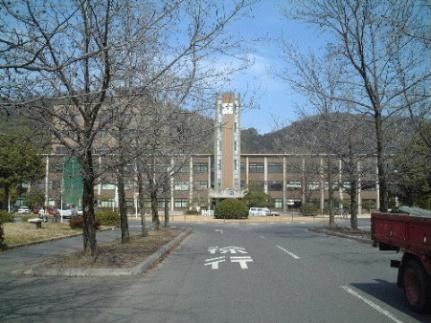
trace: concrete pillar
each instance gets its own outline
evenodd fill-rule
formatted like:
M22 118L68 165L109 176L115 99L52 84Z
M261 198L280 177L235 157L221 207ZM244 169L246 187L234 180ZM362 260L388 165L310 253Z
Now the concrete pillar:
M379 173L377 163L377 158L376 160L376 179L375 183L376 193L376 209L379 210L380 208L380 194L379 177Z
M100 176L99 181L97 188L98 202L99 206L100 204L101 193L102 185L101 180L102 180ZM102 162L102 157L100 156L99 155L98 160L99 172L101 172Z
M49 156L46 156L46 160L45 177L45 209L46 211L49 205Z
M208 209L211 209L211 198L209 197L209 193L211 189L211 160L211 156L208 156L208 181L207 179L208 185L208 199L207 201Z
M245 164L246 172L246 187L250 186L249 185L249 157L246 157L246 166Z
M325 193L324 180L324 171L323 162L323 158L320 158L320 165L319 169L320 181L320 213L323 214L324 212ZM328 184L329 186L329 183Z
M302 173L302 181L301 186L302 194L301 201L302 205L305 204L306 201L305 196L305 187L306 183L305 178L305 159L303 156L302 161L301 167Z
M267 157L264 157L264 190L265 194L268 194L268 166Z
M362 213L362 209L361 190L361 164L359 160L357 163L358 180L357 183L358 187L357 185L357 212L358 218Z
M193 157L190 157L189 168L190 168L189 171L189 210L192 206L193 202Z
M286 193L287 195L286 188L287 183L286 174L286 158L287 157L283 156L283 191L283 200L282 198L283 204L283 211L285 212L287 211L287 207L286 202L287 204L287 198Z
M338 184L339 198L340 203L339 205L340 211L344 208L343 201L343 186L342 169L342 161L343 160L339 159L339 180L338 178L339 186Z
M173 214L174 210L174 177L171 171L170 180L170 211L171 215ZM175 165L174 159L172 156L171 161L171 169L173 169Z

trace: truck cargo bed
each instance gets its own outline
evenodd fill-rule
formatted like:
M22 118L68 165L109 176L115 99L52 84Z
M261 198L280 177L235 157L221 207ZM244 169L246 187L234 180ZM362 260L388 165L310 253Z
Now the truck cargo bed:
M372 239L381 246L381 249L390 249L390 247L398 249L402 249L406 251L411 252L417 255L424 255L431 256L431 217L416 216L402 213L396 214L375 212L377 213L372 213L372 225L371 227Z

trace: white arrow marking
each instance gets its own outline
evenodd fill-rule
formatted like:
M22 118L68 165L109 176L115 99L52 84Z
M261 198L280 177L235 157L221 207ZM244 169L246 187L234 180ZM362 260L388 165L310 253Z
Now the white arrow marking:
M215 229L215 232L220 232L218 233L223 234L223 230L221 229Z
M283 251L295 259L300 259L300 257L289 251L278 245L276 245L276 247Z

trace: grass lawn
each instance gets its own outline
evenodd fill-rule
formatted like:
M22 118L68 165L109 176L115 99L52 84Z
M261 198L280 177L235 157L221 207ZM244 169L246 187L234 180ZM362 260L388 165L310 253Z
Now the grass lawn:
M42 229L36 229L34 224L28 223L6 223L3 225L5 233L5 241L8 246L15 246L20 245L27 244L31 242L35 242L47 240L54 238L71 236L82 232L82 229L71 229L68 223L42 223Z

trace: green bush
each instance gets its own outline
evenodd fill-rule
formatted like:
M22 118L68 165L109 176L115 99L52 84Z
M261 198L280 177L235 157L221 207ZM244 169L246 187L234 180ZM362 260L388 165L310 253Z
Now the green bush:
M101 225L114 226L119 227L120 225L120 217L118 213L114 211L110 210L100 210L96 212L96 220L98 220Z
M12 214L11 214L6 211L2 210L0 210L0 224L2 224L8 222L14 222L14 218Z
M304 203L302 206L302 215L305 216L314 216L318 214L319 212L319 208L314 205L316 204L310 203Z
M193 208L189 210L188 210L186 214L189 215L199 215L199 212L195 209L197 208Z
M82 216L75 216L70 219L69 224L72 229L78 229L78 228L82 229L84 224ZM95 226L95 227L97 231L100 227L100 222L96 217Z
M233 219L248 218L248 209L246 203L240 200L234 199L225 199L217 205L215 212L215 217L219 219Z

